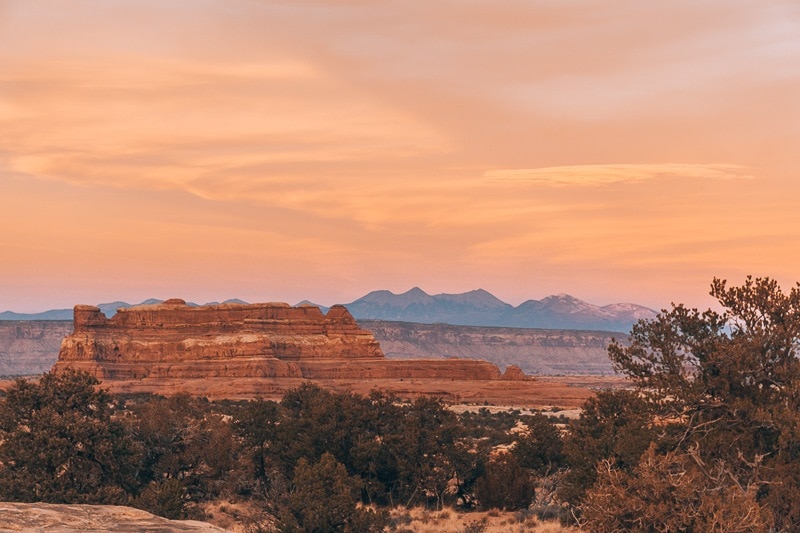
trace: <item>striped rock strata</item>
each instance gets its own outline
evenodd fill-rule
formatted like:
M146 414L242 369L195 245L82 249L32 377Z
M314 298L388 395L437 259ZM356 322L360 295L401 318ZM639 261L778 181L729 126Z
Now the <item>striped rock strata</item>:
M501 377L497 367L485 361L463 360L387 360L371 332L361 329L346 308L340 305L333 306L326 316L315 306L292 307L284 303L244 304L227 304L192 307L177 298L155 305L143 305L121 309L109 320L97 307L81 305L74 307L74 332L63 340L55 372L69 368L87 371L102 380L132 380L144 378L274 378L341 379L428 378L467 380L493 380Z

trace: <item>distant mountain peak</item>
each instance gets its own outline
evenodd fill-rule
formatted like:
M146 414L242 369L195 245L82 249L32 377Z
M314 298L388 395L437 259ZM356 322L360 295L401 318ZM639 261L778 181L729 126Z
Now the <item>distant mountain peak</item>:
M473 294L486 295L494 297L494 295L493 295L484 289L480 288L472 290L464 294Z
M417 286L404 293L395 294L389 291L374 291L346 305L355 318L389 320L422 323L441 323L457 325L496 326L535 328L599 330L628 332L632 324L641 319L653 318L655 314L652 310L633 304L617 304L601 307L586 302L566 293L551 295L539 300L529 300L515 307L499 299L484 289L476 289L460 294L438 294L431 296Z
M348 305L348 308L354 304L358 304L370 306L396 306L405 307L414 304L420 304L430 302L433 298L417 286L403 293L397 294L387 290L383 290L373 291L352 303Z
M307 306L316 307L320 309L323 314L327 314L330 308L307 300L303 300L297 303L294 307L300 307Z
M501 301L496 297L484 289L478 288L461 294L448 296L455 296L475 298L490 299Z
M400 295L401 296L430 296L425 291L420 288L416 286L411 289Z
M458 305L468 306L472 306L477 309L488 310L504 310L513 307L499 299L484 289L476 289L460 294L439 294L433 297L444 301L451 302Z
M583 301L569 294L565 293L558 293L558 294L547 296L540 301L550 301L557 300L574 302L577 301Z

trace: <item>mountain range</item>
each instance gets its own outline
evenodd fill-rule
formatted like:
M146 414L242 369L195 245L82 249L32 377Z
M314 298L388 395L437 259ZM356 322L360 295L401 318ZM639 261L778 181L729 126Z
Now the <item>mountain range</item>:
M73 309L54 309L38 313L19 313L8 311L0 313L0 320L45 320L58 321L65 320L72 321L73 317ZM131 304L123 301L119 301L97 304L101 311L108 317L113 316L118 309L131 307L135 305L152 305L160 303L164 301L159 299L152 298L143 301L137 304ZM248 303L238 299L230 299L221 303L236 303L243 304ZM187 306L198 307L200 304L192 302L187 302ZM210 302L204 305L213 305L218 304L221 302Z
M631 326L640 319L650 319L656 317L656 311L639 305L626 303L598 306L590 304L567 294L552 295L540 300L528 300L515 307L480 289L460 294L444 294L430 295L416 287L404 293L397 294L384 290L372 292L346 306L356 319L374 319L432 324L441 323L454 325L532 328L598 330L628 332Z
M430 295L416 287L404 293L395 294L387 290L373 291L354 301L345 305L356 319L386 320L428 324L438 323L469 326L594 330L628 332L632 324L641 319L655 318L656 312L651 309L631 303L623 303L598 306L590 304L567 294L552 295L539 300L528 300L515 307L499 299L483 289L479 289L460 294L442 294ZM24 314L7 311L0 314L0 320L72 320L72 309L58 309L32 314ZM111 302L97 305L108 316L112 316L117 309L132 306L125 302ZM155 304L162 300L150 299L140 304ZM241 300L231 299L222 303L246 303ZM317 305L306 300L297 304ZM328 308L324 306L318 306L326 313Z

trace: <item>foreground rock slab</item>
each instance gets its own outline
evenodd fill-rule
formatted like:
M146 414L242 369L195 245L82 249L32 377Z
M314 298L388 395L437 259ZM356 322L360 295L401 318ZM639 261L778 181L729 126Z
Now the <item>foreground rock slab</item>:
M204 522L168 520L134 508L121 506L82 505L34 503L14 503L0 502L0 532L37 531L79 532L104 532L113 531L118 533L139 532L162 533L185 532L209 533L224 532L225 530Z

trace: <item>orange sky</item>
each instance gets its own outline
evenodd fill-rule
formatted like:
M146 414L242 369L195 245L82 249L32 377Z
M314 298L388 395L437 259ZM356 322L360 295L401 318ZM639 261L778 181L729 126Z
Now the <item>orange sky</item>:
M237 297L251 301L347 302L379 287L401 292L418 285L431 294L484 288L512 304L564 291L596 304L631 301L661 309L674 300L702 306L713 275L740 282L746 274L775 276L786 287L800 279L800 9L797 1L739 0L610 1L606 0L457 1L79 0L0 0L0 310L33 311L82 303L178 296L200 302Z

